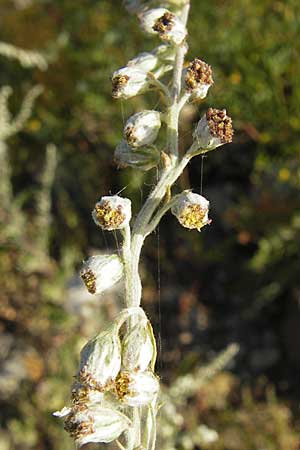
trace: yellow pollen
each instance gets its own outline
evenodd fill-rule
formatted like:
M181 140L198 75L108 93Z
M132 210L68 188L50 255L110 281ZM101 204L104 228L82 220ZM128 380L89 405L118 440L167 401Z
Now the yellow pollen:
M125 373L120 372L115 381L115 385L119 399L122 400L125 396L129 394L128 387L130 381L129 376Z
M96 290L96 277L92 270L88 269L89 270L85 270L81 271L80 275L86 286L88 291L92 294L95 294Z
M95 207L95 214L98 224L104 229L115 229L119 227L123 222L125 218L120 206L114 209L113 210L107 202L103 202L100 206L98 203Z
M180 223L185 227L191 229L198 229L202 228L205 224L204 219L207 212L207 210L202 208L199 204L195 204L193 205L189 205L185 206L185 207L181 213L179 219Z

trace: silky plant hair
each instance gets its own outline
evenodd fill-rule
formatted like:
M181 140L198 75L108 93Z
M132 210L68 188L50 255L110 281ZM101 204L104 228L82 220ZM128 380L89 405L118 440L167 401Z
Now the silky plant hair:
M197 55L192 61L184 61L187 50L187 22L190 6L190 0L172 0L161 2L125 0L124 5L127 11L135 16L144 32L157 38L158 46L149 52L141 52L112 74L112 97L116 99L129 100L150 90L162 99L163 109L138 111L126 120L121 141L116 147L114 158L117 167L146 171L155 169L159 174L157 183L141 208L132 215L130 199L117 195L104 195L96 201L92 214L95 225L107 232L118 230L122 238L122 254L96 255L84 262L80 274L87 289L91 294L99 294L123 279L125 285L124 298L124 307L114 321L87 343L81 352L79 365L71 391L71 404L53 414L64 419L65 430L74 438L77 447L90 443L108 443L114 441L121 449L132 450L136 449L154 450L156 442L156 418L158 410L163 404L158 376L155 372L156 346L151 324L141 305L142 289L139 271L140 253L146 237L154 231L165 213L170 211L182 226L192 230L200 231L211 222L209 215L209 200L189 189L174 195L171 189L185 168L196 156L205 154L232 141L233 132L231 119L224 108L207 107L195 128L191 146L184 151L183 156L179 155L179 120L181 112L186 103L203 101L214 83L212 68ZM163 146L157 147L156 142L162 126L166 128L166 141Z

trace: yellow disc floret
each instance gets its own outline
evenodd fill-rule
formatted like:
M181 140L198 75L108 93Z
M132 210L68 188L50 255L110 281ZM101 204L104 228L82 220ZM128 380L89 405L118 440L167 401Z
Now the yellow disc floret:
M117 229L123 222L125 218L122 212L122 208L119 206L116 208L112 208L109 202L103 202L100 204L96 204L94 212L94 215L97 222L102 228L108 230L113 229Z
M203 227L206 223L205 219L207 214L207 209L203 209L200 205L196 204L189 204L191 205L186 205L180 215L179 218L180 223L185 227L191 229L199 229Z

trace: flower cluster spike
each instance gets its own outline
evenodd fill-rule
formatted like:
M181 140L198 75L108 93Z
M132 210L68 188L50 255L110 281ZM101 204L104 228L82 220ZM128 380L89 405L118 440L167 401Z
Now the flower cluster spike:
M86 344L81 352L79 366L76 376L76 381L72 388L72 405L54 413L54 415L64 419L65 428L74 439L78 447L91 442L99 442L108 443L118 438L123 432L131 427L131 420L122 412L124 406L135 407L145 406L151 403L159 391L159 382L153 371L153 361L156 355L156 347L151 325L144 313L136 327L120 338L119 330L124 318L120 315L111 326ZM135 345L133 353L130 345Z
M182 156L178 155L179 116L184 105L191 100L204 100L213 84L212 68L199 57L184 65L184 57L187 51L186 39L187 35L186 23L190 0L165 0L162 6L157 6L158 1L123 0L124 7L139 19L142 30L164 42L151 51L140 53L112 74L112 98L126 100L149 91L160 92L162 110L150 109L137 111L126 120L122 139L116 147L113 160L120 169L138 169L146 171L156 168L157 184L138 214L132 217L131 200L118 195L104 195L96 202L92 215L95 224L104 231L120 233L123 241L122 254L95 255L84 262L80 275L90 294L101 294L122 280L124 281L124 308L108 327L85 345L80 354L80 362L72 392L72 404L54 414L64 419L65 428L74 439L78 447L91 442L107 443L117 439L126 431L128 450L144 448L154 450L156 433L155 419L158 409L159 379L155 372L156 344L151 325L140 305L142 289L138 269L139 258L144 240L155 228L164 214L170 210L184 228L199 231L211 222L208 216L209 202L205 197L189 190L173 197L171 188L193 156L205 153L232 141L233 131L231 119L224 109L209 108L199 121L193 133L193 144ZM163 143L161 129L166 126L167 143ZM169 71L173 69L173 76L170 82L164 83ZM117 442L122 449L124 444Z

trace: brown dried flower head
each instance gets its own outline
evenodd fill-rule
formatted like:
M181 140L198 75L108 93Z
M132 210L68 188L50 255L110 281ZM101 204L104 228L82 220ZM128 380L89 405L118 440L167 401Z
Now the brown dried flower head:
M199 121L193 134L193 137L195 141L194 144L198 149L202 149L204 151L209 151L214 149L227 143L232 142L233 132L232 122L231 118L227 115L226 110L222 110L211 108L209 108Z
M141 26L147 33L152 34L156 34L163 40L171 43L177 45L181 45L187 35L187 31L184 25L180 19L174 14L168 10L164 8L155 8L146 10L139 15Z
M198 88L199 84L213 85L214 82L212 76L212 70L210 65L199 59L195 58L189 65L186 72L185 78L185 82L188 90L191 91Z
M212 108L209 108L206 114L206 118L207 122L210 132L214 137L219 138L222 144L228 143L232 142L233 133L232 120L227 114L225 109L221 110Z
M168 11L156 21L153 27L154 31L158 32L161 37L165 36L165 35L167 31L171 31L174 25L174 21L176 16L172 13Z

